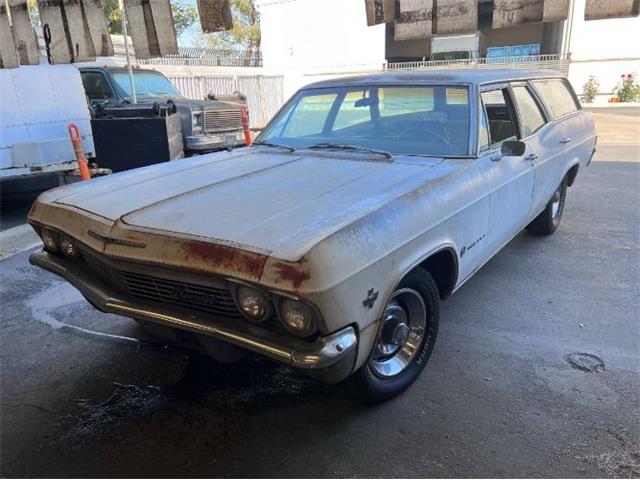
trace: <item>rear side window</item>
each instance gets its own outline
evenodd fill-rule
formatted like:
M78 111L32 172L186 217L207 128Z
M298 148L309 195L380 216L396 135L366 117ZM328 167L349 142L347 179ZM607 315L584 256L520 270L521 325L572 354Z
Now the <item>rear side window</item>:
M569 87L565 81L560 79L552 80L537 80L532 82L540 94L543 100L548 107L553 118L558 118L570 113L577 111L579 107Z
M530 93L528 88L523 86L515 86L513 89L515 100L520 117L522 133L522 137L527 137L539 129L545 122L543 115L536 101Z

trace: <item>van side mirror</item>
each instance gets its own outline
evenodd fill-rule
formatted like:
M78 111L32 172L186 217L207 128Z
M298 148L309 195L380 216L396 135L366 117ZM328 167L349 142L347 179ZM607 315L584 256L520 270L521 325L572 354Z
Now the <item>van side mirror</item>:
M504 141L501 146L501 156L523 156L526 150L526 145L523 141L517 140L511 140L507 141Z

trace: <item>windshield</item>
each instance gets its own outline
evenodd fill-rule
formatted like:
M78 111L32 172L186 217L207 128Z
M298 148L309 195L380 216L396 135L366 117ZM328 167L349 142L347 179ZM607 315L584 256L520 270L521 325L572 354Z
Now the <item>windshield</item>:
M441 156L465 156L469 154L469 97L467 87L455 86L359 86L355 87L338 87L301 90L294 98L274 119L257 140L296 148L306 148L319 144L347 145L385 151L397 154L411 154Z
M160 73L151 71L134 71L133 74L136 92L137 95L142 96L165 97L181 97L180 93L170 81ZM131 91L128 72L114 72L112 76L127 95L131 95Z

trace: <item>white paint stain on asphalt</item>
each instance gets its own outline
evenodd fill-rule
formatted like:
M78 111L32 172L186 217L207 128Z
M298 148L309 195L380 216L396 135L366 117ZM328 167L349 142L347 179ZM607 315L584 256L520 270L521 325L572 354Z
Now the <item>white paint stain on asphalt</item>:
M55 330L68 330L84 335L100 337L123 342L134 343L140 343L139 339L130 337L95 331L66 323L58 320L50 313L57 308L70 305L83 300L83 298L79 291L74 288L66 282L56 282L28 300L27 304L31 309L33 318L43 323L48 325Z

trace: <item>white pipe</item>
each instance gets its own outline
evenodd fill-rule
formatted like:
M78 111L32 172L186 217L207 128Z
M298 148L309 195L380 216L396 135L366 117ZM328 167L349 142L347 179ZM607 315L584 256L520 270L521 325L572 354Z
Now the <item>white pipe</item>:
M133 104L137 104L137 98L133 74L128 45L127 20L123 0L118 0L119 6L121 13L122 28L124 39L124 43L127 66Z

